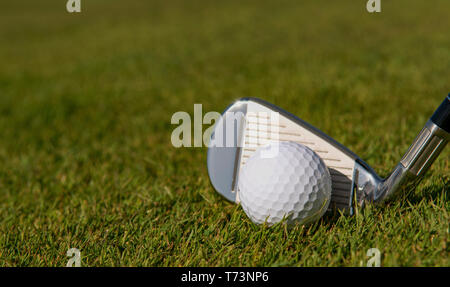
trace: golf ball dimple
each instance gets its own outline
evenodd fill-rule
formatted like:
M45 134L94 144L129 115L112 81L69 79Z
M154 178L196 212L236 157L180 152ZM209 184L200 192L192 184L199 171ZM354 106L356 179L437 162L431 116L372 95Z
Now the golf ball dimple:
M240 202L245 212L254 223L259 224L266 222L270 225L280 222L285 217L287 224L301 223L299 224L307 224L319 219L326 211L330 202L331 194L331 177L325 163L314 151L303 145L293 142L278 142L257 149L244 165L239 175L238 190Z

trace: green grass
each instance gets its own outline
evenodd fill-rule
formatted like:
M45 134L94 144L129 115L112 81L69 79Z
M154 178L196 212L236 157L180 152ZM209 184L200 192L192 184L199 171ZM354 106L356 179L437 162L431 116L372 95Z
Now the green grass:
M203 111L221 111L236 98L247 96L263 98L286 109L313 124L351 149L384 176L390 172L436 107L450 91L449 80L450 70L449 1L382 1L382 13L370 14L365 11L366 1L251 1L151 1L82 1L82 14L65 13L65 1L7 1L0 6L0 266L66 266L66 251L72 247L80 249L84 266L366 266L368 248L379 248L382 266L449 266L449 147L445 150L414 193L383 206L370 206L351 217L331 213L315 225L285 230L281 224L270 228L253 225L239 206L231 204L216 194L208 180L205 148L175 148L170 144L172 114L177 111L193 112L194 103L203 103Z

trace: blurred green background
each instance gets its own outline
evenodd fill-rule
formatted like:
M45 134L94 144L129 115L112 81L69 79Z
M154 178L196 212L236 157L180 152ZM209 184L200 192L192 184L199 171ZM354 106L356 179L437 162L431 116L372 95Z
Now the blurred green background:
M203 104L203 111L221 111L238 97L260 97L284 108L311 123L347 146L383 175L387 175L435 109L449 92L450 58L450 2L446 0L424 1L382 1L382 13L366 12L366 1L170 1L126 1L82 0L82 13L66 13L66 1L18 1L2 2L0 11L0 266L66 266L66 250L73 247L81 250L82 266L365 266L367 249L377 247L382 252L382 266L449 266L449 148L445 150L414 193L387 205L360 210L353 218L333 213L316 224L287 231L281 226L268 227L253 226L240 207L224 201L210 186L206 172L206 148L175 148L170 144L172 114L178 111L193 113L194 102Z

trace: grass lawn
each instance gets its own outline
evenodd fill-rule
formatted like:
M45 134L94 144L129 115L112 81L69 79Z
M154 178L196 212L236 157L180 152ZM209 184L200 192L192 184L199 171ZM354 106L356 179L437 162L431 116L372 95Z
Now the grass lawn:
M387 204L365 208L352 217L331 213L314 225L286 230L281 224L270 228L252 224L241 208L223 199L210 185L206 168L206 148L174 148L169 140L175 126L170 123L172 114L178 111L193 113L195 103L203 104L203 112L221 111L236 98L249 96L262 98L286 109L319 128L352 150L384 176L388 175L428 119L450 90L450 1L382 1L382 13L368 14L365 1L216 1L131 1L82 0L82 13L66 13L65 1L18 1L2 2L0 11L0 266L66 266L68 248L80 249L82 266L366 266L366 251L372 247L381 250L381 266L449 266L449 146L441 155L414 192Z

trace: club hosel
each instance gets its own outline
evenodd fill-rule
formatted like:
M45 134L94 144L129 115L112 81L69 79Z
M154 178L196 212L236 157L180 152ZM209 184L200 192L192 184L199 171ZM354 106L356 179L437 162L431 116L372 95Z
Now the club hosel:
M407 151L399 163L395 168L388 178L385 179L379 186L372 198L376 202L383 201L391 197L400 191L407 191L415 187L445 147L450 138L450 134L438 126L430 119L426 124Z
M388 177L380 183L378 187L375 191L370 200L376 203L383 202L387 200L392 198L401 193L400 191L406 192L414 188L419 181L420 181L422 177L417 176L408 171L400 162Z

